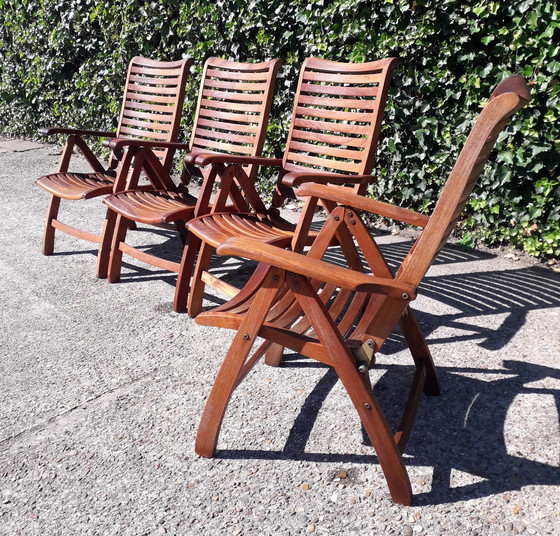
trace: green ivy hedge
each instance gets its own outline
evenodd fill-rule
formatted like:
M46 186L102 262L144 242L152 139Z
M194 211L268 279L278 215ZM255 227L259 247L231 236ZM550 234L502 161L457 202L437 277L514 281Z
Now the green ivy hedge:
M547 0L526 0L521 2L433 0L195 0L0 0L0 133L36 137L39 128L54 124L113 129L119 106L127 63L134 54L164 59L193 56L198 64L189 84L184 124L187 133L193 115L201 65L210 54L240 60L260 60L279 56L285 61L279 80L268 137L268 154L280 155L289 123L293 92L302 60L311 55L336 60L362 61L390 55L401 57L387 111L372 195L424 211L430 210L476 114L495 85L505 76L519 72L530 80L534 99L499 140L497 154L479 182L459 232L464 243L512 244L535 256L560 256L559 114L560 28L558 8ZM264 191L271 189L269 178L262 185Z

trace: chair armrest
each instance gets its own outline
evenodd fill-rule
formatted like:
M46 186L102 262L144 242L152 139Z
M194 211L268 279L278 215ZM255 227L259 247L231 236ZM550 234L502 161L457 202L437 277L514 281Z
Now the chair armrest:
M384 202L372 199L356 194L352 189L339 186L327 185L312 183L308 183L302 185L297 191L297 195L302 197L311 196L329 200L357 209L419 227L425 228L430 218L426 215L404 208Z
M197 164L203 166L216 163L250 165L250 164L274 166L279 168L282 164L282 159L276 159L264 157L250 156L233 155L217 153L199 153L195 155L187 155L184 162L188 165Z
M374 177L370 175L345 175L333 173L321 173L299 172L292 172L285 175L282 179L282 185L293 187L298 187L302 184L312 182L322 184L366 184L373 181Z
M272 244L253 239L242 237L235 237L227 240L216 249L217 253L223 255L244 257L259 262L273 266L311 278L353 291L373 292L404 300L413 300L416 296L416 288L410 284L402 283L394 279L374 276L339 266L285 249Z
M48 127L40 130L40 134L46 136L61 134L86 136L105 137L115 137L116 133L117 132L98 131L83 129L79 129L68 127Z
M128 146L154 148L164 148L183 150L189 150L190 148L189 144L174 142L153 141L131 138L112 138L114 139L104 141L103 145L108 147L117 152Z

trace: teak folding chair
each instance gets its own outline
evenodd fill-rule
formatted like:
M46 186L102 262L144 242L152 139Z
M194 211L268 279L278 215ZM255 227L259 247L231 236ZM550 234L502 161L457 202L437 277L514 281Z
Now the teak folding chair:
M525 80L519 76L512 76L499 84L475 124L442 191L434 212L429 216L358 195L347 187L310 183L299 187L298 195L321 200L332 208L327 220L306 255L285 249L290 239L278 239L275 244L244 237L231 238L217 248L217 254L242 256L261 263L252 279L230 302L196 317L198 324L236 329L237 333L221 367L204 409L196 441L196 452L204 456L213 456L227 404L234 390L271 344L275 343L333 367L350 396L376 452L394 502L410 504L412 495L410 482L401 456L412 428L422 391L429 395L439 394L439 382L429 350L409 303L415 299L422 279L452 231L499 134L505 127L508 117L528 103L530 96ZM398 324L409 347L416 369L410 393L397 432L393 436L372 390L368 372L392 329ZM361 213L371 213L424 228L394 276L362 219ZM324 260L327 249L337 234L348 267L333 264ZM247 359L257 337L264 338L264 343ZM199 224L194 220L191 229Z
M108 278L111 283L120 280L123 253L154 266L173 272L180 272L180 263L156 256L126 243L127 230L131 222L153 225L175 224L184 242L186 238L185 220L208 212L213 188L216 181L237 170L220 165L203 170L190 163L199 154L224 154L247 157L257 157L261 155L264 144L276 77L282 62L278 59L257 63L240 63L217 58L209 58L205 63L190 144L164 144L115 139L108 145L118 152L126 146L128 151L141 147L145 151L169 146L187 151L184 171L179 185L160 189L131 189L110 196L103 202L110 208L101 248L105 251L111 250L110 256L103 255L108 261ZM203 184L197 199L186 190L191 176L203 177ZM248 181L254 181L258 165L250 163L240 171ZM241 210L245 207L234 195L232 209Z
M309 57L303 64L295 97L292 120L283 159L255 159L241 157L230 159L202 155L193 161L201 165L222 165L226 163L238 171L231 174L212 208L212 213L197 223L194 234L189 236L189 246L185 249L175 297L175 310L182 311L188 305L188 314L194 317L200 312L206 282L231 297L239 290L208 273L213 248L232 236L246 236L268 240L280 236L295 236L296 227L279 216L279 208L287 198L294 198L292 187L311 181L354 185L354 191L363 194L374 177L370 176L380 135L383 114L397 58L390 58L359 64L337 62ZM265 207L251 182L243 180L242 166L251 163L279 167L277 184L270 207ZM223 203L235 176L247 200L247 211L243 214L222 212ZM305 217L300 220L299 236L307 236L316 206L312 200L304 208ZM294 241L291 248L298 251L305 244ZM192 280L191 273L197 251L198 256ZM199 246L200 237L203 243Z
M140 171L144 171L151 182L158 187L166 187L174 153L174 148L164 148L152 154L153 158L145 161L142 170L138 169L135 177L129 177L130 167L134 154L130 153L122 161L112 152L107 168L103 166L82 138L87 136L111 138L116 137L139 138L145 140L175 141L178 135L187 76L194 60L188 59L170 62L153 60L141 57L133 57L129 66L118 126L116 132L105 132L56 127L43 130L44 135L64 134L68 135L56 173L41 177L35 182L51 194L43 242L43 254L48 255L54 252L55 229L89 241L101 243L101 234L95 234L69 226L58 219L58 215L61 199L73 200L90 199L124 189L127 182L139 180ZM89 173L68 172L74 148L80 149L93 171ZM104 262L98 254L98 266Z

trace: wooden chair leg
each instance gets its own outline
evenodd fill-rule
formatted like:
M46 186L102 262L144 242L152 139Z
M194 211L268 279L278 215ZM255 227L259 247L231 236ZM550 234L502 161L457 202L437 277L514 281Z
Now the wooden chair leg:
M302 277L297 276L292 279L292 290L321 342L323 348L352 401L375 450L389 488L390 493L394 501L401 504L410 505L412 498L412 491L410 481L401 454L372 390L368 375L359 372L354 358L344 342L343 338L310 282Z
M195 269L190 284L190 290L188 298L188 313L191 318L196 317L201 311L204 292L205 284L202 278L203 272L208 270L211 262L212 255L214 248L206 243L202 243L199 249Z
M48 208L44 233L43 240L43 247L42 249L43 255L51 255L54 251L55 231L55 227L52 225L52 221L57 218L60 206L61 198L51 194L51 197Z
M426 368L423 363L416 370L404 411L394 437L400 452L404 452L414 424L417 412L426 380Z
M119 281L121 272L122 258L123 253L120 247L120 243L124 241L126 236L128 225L127 219L120 215L118 215L116 219L115 228L113 234L113 239L111 249L107 278L109 282L113 283Z
M174 298L173 308L175 312L184 312L187 308L187 301L189 297L189 290L190 290L197 251L199 252L201 240L190 232L186 240L180 267L178 274ZM197 316L191 313L189 308L189 315L192 317Z
M108 272L111 253L111 247L117 219L117 213L109 209L108 209L103 225L97 259L97 278L106 278Z
M228 403L234 390L243 376L243 367L274 299L284 279L282 270L271 268L251 307L247 313L238 330L215 380L203 412L196 439L195 450L200 456L212 457L215 451L220 430Z
M336 371L360 416L361 421L375 450L381 467L385 476L392 499L399 504L410 505L412 498L412 491L410 481L399 449L395 441L380 407L372 392L371 388L363 378L364 374L358 372L352 360L348 358L344 366L335 366Z
M428 396L440 395L440 384L435 365L428 346L412 309L408 307L404 315L400 317L399 325L403 335L408 345L417 368L421 367L425 368L426 378L424 386L424 393Z

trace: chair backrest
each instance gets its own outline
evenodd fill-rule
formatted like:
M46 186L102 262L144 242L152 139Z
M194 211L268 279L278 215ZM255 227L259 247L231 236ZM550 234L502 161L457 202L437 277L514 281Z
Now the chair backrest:
M117 137L138 138L146 140L170 142L176 141L178 136L185 92L185 85L189 70L193 63L191 58L171 62L154 60L141 57L134 57L129 64L126 84L117 132ZM165 171L169 171L171 167L174 151L167 149L155 149L154 152L163 164Z
M379 139L383 114L393 73L398 61L395 57L364 63L344 63L309 57L303 64L295 97L291 124L283 159L283 169L288 172L317 170L330 173L359 175L371 173ZM365 193L366 185L355 187L356 193Z
M461 213L492 150L501 131L505 128L508 118L528 103L531 97L526 81L520 75L514 75L502 81L496 88L476 121L455 165L448 178L433 213L430 217L424 230L403 262L396 276L401 281L415 285L419 284L438 253L455 227Z
M205 63L190 144L191 154L212 152L248 156L256 156L261 155L265 139L269 115L273 97L276 78L282 62L278 59L256 63L242 63L211 57ZM249 177L254 180L258 171L257 166L249 166L245 169Z

